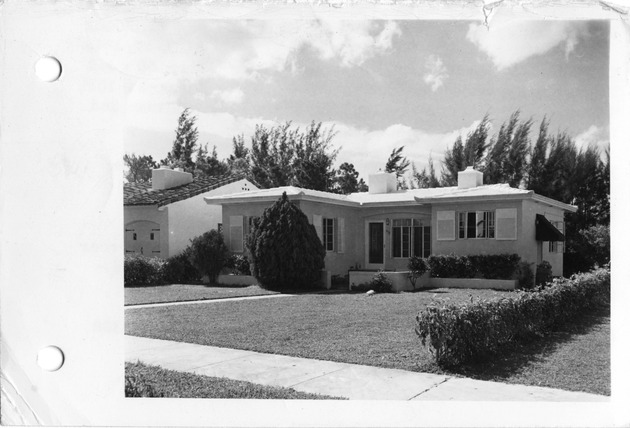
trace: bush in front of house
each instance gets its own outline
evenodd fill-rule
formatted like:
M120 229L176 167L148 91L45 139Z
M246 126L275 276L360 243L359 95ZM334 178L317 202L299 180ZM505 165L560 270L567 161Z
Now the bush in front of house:
M534 288L535 284L535 278L531 266L535 263L529 263L521 261L518 267L518 274L519 288L526 290Z
M354 283L351 287L351 291L366 292L371 290L377 293L393 293L393 284L383 271L379 271L371 278L370 282L356 285Z
M249 260L246 255L236 254L231 254L228 258L226 262L225 267L231 274L238 275L251 275L250 264Z
M518 274L520 260L520 256L516 254L480 255L460 256L451 254L449 255L432 255L427 259L432 277L439 278L470 278L481 277L487 279L511 279Z
M432 277L439 278L470 278L474 277L476 272L469 259L467 256L460 256L452 254L448 255L433 255L428 258L428 262Z
M543 286L548 283L549 283L553 280L552 271L552 267L549 262L543 261L537 265L536 270L535 282L536 286Z
M191 240L189 259L192 265L201 273L208 276L211 283L215 283L220 272L224 266L229 254L228 249L224 241L222 234L213 229Z
M410 272L409 278L414 290L416 289L416 285L418 280L429 270L429 265L428 261L424 258L416 256L412 256L409 260L408 264L408 268Z
M285 192L280 199L264 211L258 222L255 222L247 243L252 259L252 273L258 280L262 287L275 290L298 289L308 289L317 287L321 280L321 271L324 267L325 250L317 234L314 226L310 224L305 214L294 204L290 202Z
M164 284L164 271L165 261L158 258L152 258L141 255L126 255L124 259L124 287L153 286Z
M466 305L440 304L434 303L416 316L416 333L419 337L423 346L427 346L438 364L445 367L453 366L494 353L503 345L511 341L526 340L541 336L583 313L601 305L607 305L610 301L610 270L602 268L588 273L576 275L570 279L554 280L548 287L529 292L516 292L514 297L489 300L478 300Z
M512 279L515 274L518 270L521 259L518 254L498 254L496 255L472 255L468 257L472 265L481 276L486 279L500 279L505 280Z
M197 282L201 280L201 275L191 262L191 250L190 246L180 253L167 259L163 269L163 274L165 282L172 284L184 284L192 282Z

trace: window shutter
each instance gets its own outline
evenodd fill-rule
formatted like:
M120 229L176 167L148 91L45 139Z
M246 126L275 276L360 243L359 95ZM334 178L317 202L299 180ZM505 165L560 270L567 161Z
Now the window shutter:
M338 253L344 253L345 251L345 223L344 218L338 218L337 221L337 249Z
M230 249L235 252L243 252L243 236L244 220L243 216L230 216Z
M323 243L323 231L322 216L320 215L313 215L313 224L316 230L317 235L321 242Z
M507 209L497 209L495 219L495 235L497 240L517 240L517 208L509 208Z
M446 240L455 240L455 211L437 211L437 240L443 241Z

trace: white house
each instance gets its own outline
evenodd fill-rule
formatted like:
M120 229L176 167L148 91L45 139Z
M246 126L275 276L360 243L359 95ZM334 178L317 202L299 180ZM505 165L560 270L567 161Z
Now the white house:
M222 211L220 206L208 207L202 198L228 194L246 192L259 189L242 175L229 175L218 177L195 177L178 169L173 170L164 166L153 170L151 183L124 183L124 246L125 254L137 254L165 258L178 254L188 246L191 239L213 229L220 229L222 220Z

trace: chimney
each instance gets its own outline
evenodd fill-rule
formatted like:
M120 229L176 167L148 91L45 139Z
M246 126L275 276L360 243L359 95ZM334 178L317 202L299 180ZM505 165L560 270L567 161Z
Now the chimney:
M391 193L396 192L397 188L397 182L396 177L394 173L389 173L381 171L374 174L370 174L368 177L369 193L374 194Z
M467 166L466 170L458 172L458 188L463 189L472 188L483 185L483 173L475 170L472 166Z
M186 184L191 183L193 180L192 174L184 172L179 168L175 170L163 166L152 170L152 190L160 190L167 189Z

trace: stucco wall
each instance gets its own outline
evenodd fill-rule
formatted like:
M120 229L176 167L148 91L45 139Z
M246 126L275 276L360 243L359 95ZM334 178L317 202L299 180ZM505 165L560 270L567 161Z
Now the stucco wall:
M222 210L221 206L215 205L208 205L203 199L205 196L222 195L241 192L246 188L251 189L258 189L246 180L239 180L208 192L168 205L169 219L169 256L176 255L185 249L189 244L191 239L200 235L212 229L218 229L218 224L222 222Z
M124 216L123 235L124 233L124 229L136 221L150 221L160 225L160 257L167 258L169 245L167 230L169 226L168 223L168 215L167 208L160 210L155 206L124 206Z

